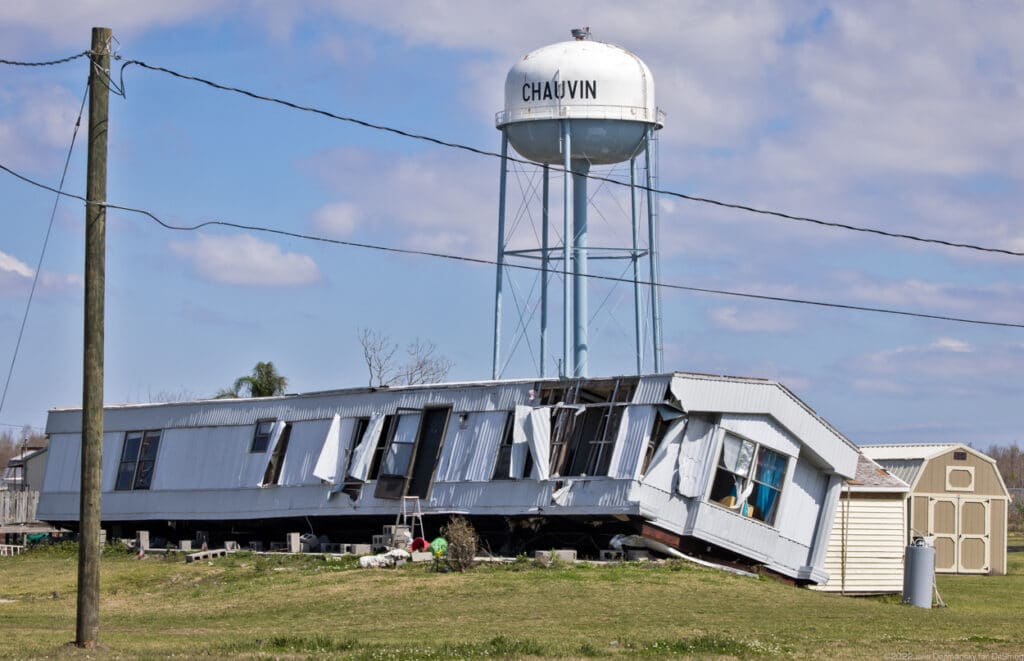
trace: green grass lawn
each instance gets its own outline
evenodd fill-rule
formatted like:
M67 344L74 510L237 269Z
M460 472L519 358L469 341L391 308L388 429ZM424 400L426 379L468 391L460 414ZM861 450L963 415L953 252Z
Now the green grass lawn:
M141 561L128 554L110 553L103 558L100 650L79 650L66 644L75 638L75 549L58 548L0 560L0 656L15 658L137 658L192 657L416 659L494 657L602 657L621 656L922 658L926 655L971 655L1004 658L1024 652L1024 553L1010 553L1010 576L940 576L938 586L949 608L928 610L901 605L898 597L850 598L791 587L769 578L751 579L676 563L658 567L634 565L535 567L526 562L504 567L478 567L464 574L437 574L418 564L395 570L359 570L352 561L332 562L313 557L259 556L243 553L215 561L186 564L182 558L152 555Z

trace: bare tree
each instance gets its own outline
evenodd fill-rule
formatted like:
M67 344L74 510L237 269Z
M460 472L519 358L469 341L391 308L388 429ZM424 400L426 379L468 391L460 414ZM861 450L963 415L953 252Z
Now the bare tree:
M369 376L369 386L374 387L396 385L408 385L440 382L446 379L453 364L451 360L439 354L436 344L432 341L416 338L406 346L406 362L399 365L397 359L398 345L378 330L360 328L358 334Z

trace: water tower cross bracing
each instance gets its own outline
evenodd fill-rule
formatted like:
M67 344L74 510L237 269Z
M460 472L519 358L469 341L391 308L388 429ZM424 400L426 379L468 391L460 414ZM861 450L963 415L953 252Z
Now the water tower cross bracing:
M546 376L548 301L548 274L563 273L562 312L562 356L559 362L559 376L588 376L589 351L588 304L589 262L593 251L603 251L602 259L632 259L636 370L640 374L647 338L642 325L640 260L646 258L650 305L647 311L654 372L661 372L662 354L656 215L652 175L652 145L655 131L663 127L663 116L655 105L654 84L650 70L637 56L621 47L591 40L589 28L572 30L573 40L545 46L522 57L506 75L504 110L496 115L496 125L502 134L492 379L502 376L502 309L506 259L540 259L541 276L539 377ZM592 168L629 161L632 246L596 248L588 244L588 183ZM509 144L524 158L542 166L541 246L525 250L507 250L506 217L508 166L508 148ZM560 166L563 183L562 246L549 245L549 166ZM640 189L646 197L648 249L638 247ZM643 158L645 185L637 187L637 160Z

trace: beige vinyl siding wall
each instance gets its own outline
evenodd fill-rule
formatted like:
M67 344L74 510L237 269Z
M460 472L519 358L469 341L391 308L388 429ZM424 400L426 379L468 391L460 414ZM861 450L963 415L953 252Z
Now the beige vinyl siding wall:
M863 494L844 492L838 504L825 562L825 569L830 575L828 583L812 588L817 590L850 593L889 593L902 591L904 550L906 534L905 494Z

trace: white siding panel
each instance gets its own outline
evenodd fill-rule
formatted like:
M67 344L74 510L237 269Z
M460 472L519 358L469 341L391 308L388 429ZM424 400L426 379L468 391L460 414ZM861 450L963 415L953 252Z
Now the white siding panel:
M211 427L199 429L171 429L163 430L151 488L153 491L168 490L225 489L255 486L265 470L265 453L249 453L254 431L252 426L235 427Z
M643 483L666 492L674 491L678 478L678 460L683 434L687 421L684 416L672 421L660 445L656 450L646 474L643 478Z
M807 461L799 460L796 464L791 482L786 485L782 497L781 507L776 519L781 535L807 546L812 544L820 509L825 499L828 477Z
M816 589L854 593L899 593L902 589L905 536L905 500L899 495L889 498L861 498L845 493L837 508L824 568L831 574L829 581Z
M449 425L449 430L443 448L438 468L436 482L482 481L490 480L508 411L487 411L467 414L466 428L462 429L457 419Z
M325 441L331 420L311 421L293 423L278 484L285 486L312 485L321 484L321 480L313 475L313 470Z
M783 427L767 415L732 414L722 414L720 426L730 431L753 440L790 457L798 456L800 449L800 443Z
M688 422L680 450L678 461L679 480L677 489L679 494L693 498L702 497L706 489L718 443L717 427L709 421L699 416L691 415Z
M50 437L47 462L43 482L44 497L46 492L62 492L79 490L81 438L79 434L55 434Z

